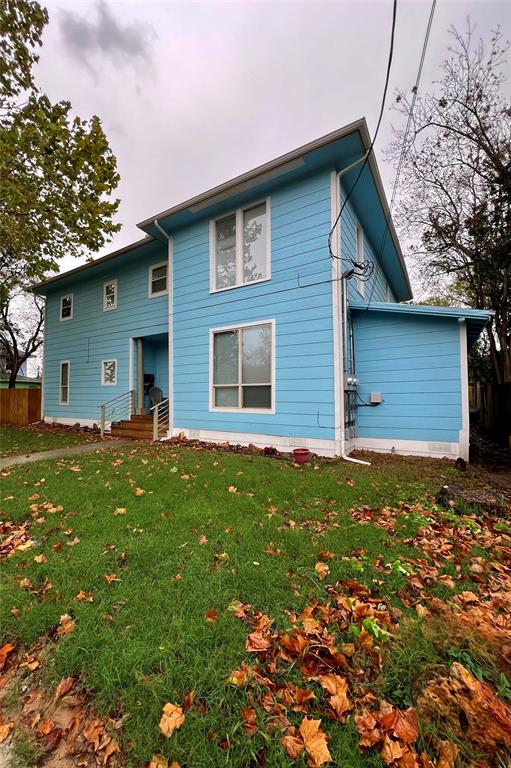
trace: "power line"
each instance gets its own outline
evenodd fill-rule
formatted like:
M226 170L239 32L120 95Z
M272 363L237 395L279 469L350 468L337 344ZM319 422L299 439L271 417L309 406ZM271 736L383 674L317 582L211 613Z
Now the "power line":
M379 264L385 245L390 225L391 216L399 183L402 166L407 149L407 137L411 126L414 109L419 87L433 20L437 0L433 0L431 7L426 31L423 43L420 61L416 78L415 84L412 90L413 94L405 130L394 183L388 215L385 216L386 221L383 235L377 257L377 264ZM374 291L375 280L370 290L370 293L366 309L370 305Z
M351 196L364 170L374 146L379 130L384 112L385 104L389 81L394 49L394 43L397 8L397 0L393 0L393 6L391 36L384 89L377 126L372 140L361 167L347 196L345 197L338 215L330 231L328 239L328 247L331 258L336 259L340 259L340 257L333 253L332 248L332 240L334 231Z

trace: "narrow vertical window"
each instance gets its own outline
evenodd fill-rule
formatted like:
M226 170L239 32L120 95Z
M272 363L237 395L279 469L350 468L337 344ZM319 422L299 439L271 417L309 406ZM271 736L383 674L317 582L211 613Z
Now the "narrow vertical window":
M216 222L215 231L216 267L216 288L219 289L236 286L236 215L232 214Z
M60 364L60 396L59 401L61 405L67 405L69 402L69 361L62 361Z
M213 332L213 381L212 404L214 408L227 409L255 409L270 410L273 406L273 352L272 325L267 323Z
M152 265L149 270L149 297L156 297L167 293L167 262L163 262L159 264Z
M357 250L356 260L358 264L362 264L365 260L364 253L364 239L363 230L359 223L357 224L356 233L356 252ZM359 294L363 297L365 289L365 282L362 278L361 275L357 274L356 283L356 287Z
M101 373L101 382L103 386L112 385L116 385L117 381L117 360L113 359L111 360L103 360L101 366L102 364Z
M110 280L112 281L105 282L103 288L103 311L109 311L117 308L117 280Z
M73 294L67 294L69 295L62 296L60 300L60 320L69 320L73 318Z
M270 275L269 234L269 199L256 205L240 209L211 223L211 290L222 290L269 279Z

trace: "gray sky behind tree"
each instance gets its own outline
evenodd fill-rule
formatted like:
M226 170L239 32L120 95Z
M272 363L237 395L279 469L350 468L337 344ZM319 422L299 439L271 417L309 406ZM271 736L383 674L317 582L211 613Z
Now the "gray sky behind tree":
M50 16L36 76L38 84L53 100L68 99L82 119L98 113L117 158L121 181L118 192L122 200L118 218L123 227L103 254L138 239L142 234L135 223L364 115L373 133L382 95L389 46L392 0L324 2L109 2L94 0L90 2L46 2ZM425 90L438 75L449 44L448 27L453 24L462 29L469 15L478 35L486 38L497 25L510 37L511 3L490 0L464 1L438 0L420 90ZM430 7L430 0L398 0L395 54L387 105L391 106L394 87L410 90L414 83ZM395 174L383 161L381 151L391 138L391 122L399 116L386 109L376 149L389 199ZM64 259L62 270L78 266L78 260Z

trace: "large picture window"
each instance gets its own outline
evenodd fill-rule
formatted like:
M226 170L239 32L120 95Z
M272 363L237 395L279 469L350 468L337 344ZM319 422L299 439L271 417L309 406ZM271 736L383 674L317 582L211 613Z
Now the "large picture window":
M211 291L223 290L269 279L270 273L269 199L255 205L239 209L211 223Z
M274 324L271 322L218 330L212 332L212 408L217 409L233 410L243 409L269 411L273 410L274 394Z
M61 361L60 366L60 377L59 398L59 402L61 405L65 405L69 404L69 388L70 366L69 361Z

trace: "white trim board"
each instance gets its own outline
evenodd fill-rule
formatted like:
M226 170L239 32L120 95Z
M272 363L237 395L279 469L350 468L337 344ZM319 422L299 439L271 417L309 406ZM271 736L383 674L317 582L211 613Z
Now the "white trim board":
M399 455L412 455L437 458L442 458L457 459L460 455L460 444L458 443L393 439L358 437L352 441L352 446L353 450L364 450L388 453L395 453Z
M335 456L335 441L317 438L294 437L251 433L244 433L175 427L173 431L174 435L184 434L186 438L202 440L207 442L222 443L228 442L234 445L238 444L246 446L252 444L260 448L271 446L282 452L291 452L294 448L305 447L319 455L330 457Z
M460 345L461 393L462 424L460 434L459 456L468 462L469 458L470 430L469 415L468 377L467 327L466 322L462 320L459 324L460 330Z

